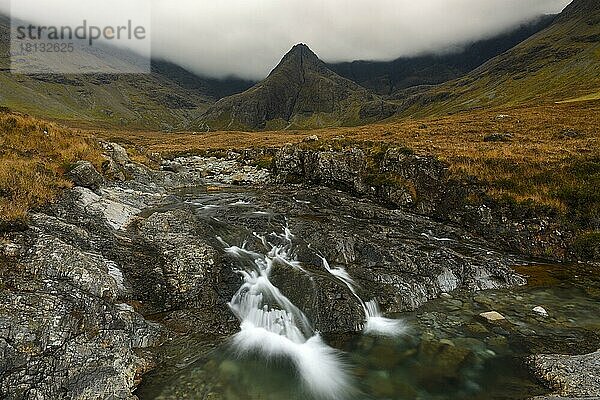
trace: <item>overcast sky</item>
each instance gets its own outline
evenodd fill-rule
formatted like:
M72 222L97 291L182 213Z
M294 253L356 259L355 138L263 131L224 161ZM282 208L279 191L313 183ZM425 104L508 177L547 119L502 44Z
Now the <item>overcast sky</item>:
M142 0L152 4L152 46L154 55L176 62L196 72L211 76L221 77L232 75L254 79L264 78L286 52L296 43L307 43L324 61L379 60L391 60L399 57L434 52L443 52L469 42L498 34L543 14L560 12L571 0ZM60 5L66 0L53 0L51 4L57 12L51 18L69 18L69 9ZM105 7L111 1L77 0L79 4L86 2L90 14L97 14L96 8ZM115 9L114 3L108 7L123 16L125 3L131 14L131 0L121 0ZM0 0L0 8L6 9L7 0ZM49 17L37 15L32 11L31 19Z

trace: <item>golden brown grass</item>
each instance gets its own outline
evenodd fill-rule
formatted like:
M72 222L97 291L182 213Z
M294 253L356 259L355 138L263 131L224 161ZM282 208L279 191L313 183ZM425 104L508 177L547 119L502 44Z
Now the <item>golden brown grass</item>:
M88 160L99 166L102 162L100 146L89 134L78 132L60 125L39 120L28 116L10 113L0 113L0 226L25 220L28 210L41 206L55 199L61 189L70 187L71 183L63 176L71 164L82 159Z
M597 183L586 181L585 173L577 173L575 166L581 162L597 162L600 158L600 101L587 101L577 103L555 104L533 107L500 108L467 112L443 117L409 120L351 128L338 128L303 131L179 133L169 134L154 132L125 132L105 131L97 133L100 137L122 143L141 152L158 153L167 157L179 154L199 153L205 150L278 147L286 143L296 143L311 135L317 135L322 141L342 137L349 140L364 141L377 141L407 147L422 155L435 155L449 163L454 174L475 176L489 186L489 193L498 197L507 196L519 201L530 200L562 210L566 209L568 202L559 192L564 189ZM511 134L509 142L485 142L484 137L492 133Z
M60 189L71 186L64 175L71 163L85 158L98 165L102 161L99 147L93 137L119 142L126 146L135 160L155 165L156 155L169 156L230 149L278 147L286 143L296 143L311 135L318 135L322 144L341 137L346 142L363 141L378 142L410 148L418 154L436 156L448 162L454 176L475 176L488 187L488 193L494 196L547 205L564 212L576 209L574 218L579 218L578 225L585 226L585 220L597 209L600 193L600 101L581 102L530 107L500 108L467 112L444 117L397 121L360 127L323 129L306 131L178 133L110 131L80 131L21 115L0 113L0 222L23 219L28 209L44 204L55 198ZM508 142L486 142L483 138L492 133L511 134Z

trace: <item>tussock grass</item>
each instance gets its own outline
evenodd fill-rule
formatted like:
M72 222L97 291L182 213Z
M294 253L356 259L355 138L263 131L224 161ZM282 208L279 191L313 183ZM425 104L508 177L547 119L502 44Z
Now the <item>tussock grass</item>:
M72 185L64 175L72 164L79 160L89 160L99 167L102 161L100 145L91 136L56 124L43 121L25 115L3 112L0 116L0 230L8 226L23 223L29 210L43 205L54 200L60 191Z
M369 148L396 146L408 149L420 155L434 155L449 163L451 172L457 177L472 176L477 178L494 198L549 207L564 215L578 226L595 228L600 214L600 172L596 168L600 160L600 100L563 104L548 104L541 106L504 107L465 112L447 116L405 120L350 128L334 128L305 131L231 132L215 132L196 134L184 133L167 135L157 132L130 132L106 131L98 133L102 138L123 143L168 157L184 154L201 154L208 150L279 147L287 143L299 143L308 136L317 135L320 140L306 145L336 148L337 144L362 142ZM485 142L484 137L495 133L508 134L510 138L507 142Z

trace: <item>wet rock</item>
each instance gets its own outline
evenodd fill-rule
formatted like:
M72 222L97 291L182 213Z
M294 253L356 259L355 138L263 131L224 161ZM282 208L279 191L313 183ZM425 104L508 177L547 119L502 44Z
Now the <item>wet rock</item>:
M575 356L559 355L538 355L530 357L528 363L535 375L545 382L556 391L556 395L573 398L595 398L600 397L600 350L591 354Z
M21 256L18 263L0 270L0 277L5 284L0 289L0 355L0 397L4 399L61 398L66 391L71 398L84 399L109 398L129 398L137 383L139 374L149 367L151 360L136 353L133 349L157 344L164 331L157 325L145 320L130 307L118 301L125 293L123 283L115 273L117 267L101 255L82 251L34 228L33 230L23 234L29 246L27 253Z
M104 196L99 195L86 188L77 187L73 190L78 196L78 206L86 210L85 211L96 215L114 229L122 229L130 223L135 215L141 211L138 208L112 200Z
M486 188L472 179L457 180L449 174L448 165L432 157L417 156L402 148L358 148L350 146L340 149L315 149L303 143L296 145L286 145L275 153L272 170L277 180L281 182L323 185L359 196L367 197L387 206L397 207L458 225L493 242L499 247L528 255L559 259L567 257L572 235L570 231L557 220L555 215L490 198L485 193ZM501 140L511 139L509 135L499 134Z
M98 190L104 182L104 178L102 176L90 162L86 161L77 161L73 166L67 175L73 182L75 185L80 186L94 190Z
M165 160L161 165L161 169L165 171L168 171L178 173L184 171L185 169L181 163L176 161L169 160Z
M508 341L506 337L504 336L493 336L487 340L487 344L493 349L498 352L499 351L504 351L506 350L508 345Z
M533 309L533 312L543 317L548 317L549 315L547 311L542 307L540 306L538 306Z
M149 208L164 206L175 200L168 194L187 186L200 184L197 174L186 170L179 174L152 171L130 163L121 147L111 146L111 163L119 172L126 171L133 179L125 182L107 182L94 192L92 183L67 191L59 201L32 215L28 229L0 241L0 343L0 399L68 398L79 399L130 399L141 375L153 367L150 354L139 349L160 344L169 333L165 326L146 320L142 313L166 312L165 324L184 328L178 332L203 330L212 333L229 333L234 327L229 320L225 298L230 297L227 279L237 284L229 265L223 262L224 272L217 268L214 249L197 237L203 228L188 211L148 213ZM83 172L90 166L80 165Z
M198 174L206 179L227 184L234 184L238 185L247 184L261 184L270 182L270 176L269 172L252 165L244 165L239 159L239 154L231 154L229 158L224 160L213 157L206 158L200 157L192 157L178 158L170 162L169 165L176 165L179 173L182 171L188 171Z
M498 335L504 336L506 337L510 335L510 332L500 326L495 326L492 328L492 332ZM500 320L499 322L501 322Z
M459 300L451 300L446 302L446 307L451 311L457 311L463 308L463 303Z
M196 308L200 299L208 306L217 302L217 294L209 283L218 278L217 259L216 251L200 238L200 229L195 219L195 215L189 209L176 209L165 212L157 212L140 222L135 228L136 236L156 247L163 261L160 266L162 275L167 286L164 290L167 296L165 300L164 309L172 309L183 305Z
M467 325L467 330L472 333L475 334L484 334L489 332L488 329L481 324L479 323L475 323Z
M484 320L488 322L493 323L501 321L505 321L506 319L503 315L495 311L491 311L489 312L485 312L478 315Z
M441 377L458 377L461 369L467 362L472 353L470 349L455 346L439 341L422 341L419 347L419 355L421 362L422 368L421 374L423 378L429 377L433 379L438 379Z
M379 373L376 371L368 375L366 379L366 383L370 388L372 393L376 396L382 398L389 398L395 394L395 390L394 383L385 374Z
M494 300L488 297L489 296L485 293L478 293L473 297L474 301L484 306L490 307L490 308L494 307Z
M394 349L390 349L390 344L379 344L371 349L370 357L372 358L372 364L376 367L383 369L389 370L394 368L403 358L401 353Z

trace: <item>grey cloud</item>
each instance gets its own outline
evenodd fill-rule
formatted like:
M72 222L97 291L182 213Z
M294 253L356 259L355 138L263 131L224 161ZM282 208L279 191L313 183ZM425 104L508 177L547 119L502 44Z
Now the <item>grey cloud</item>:
M232 75L255 79L263 78L285 53L295 44L301 42L308 44L325 61L346 61L359 59L378 60L390 60L398 57L433 52L442 52L468 42L496 34L543 14L560 12L571 0L148 0L152 5L152 48L155 56L174 61L196 72L217 77ZM90 12L96 7L93 0L90 4Z

